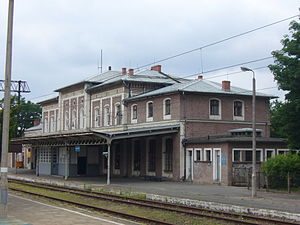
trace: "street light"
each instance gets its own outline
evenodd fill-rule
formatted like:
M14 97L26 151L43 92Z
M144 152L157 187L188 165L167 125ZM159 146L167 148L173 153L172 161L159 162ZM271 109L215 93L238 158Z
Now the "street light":
M255 87L256 83L255 78L255 74L253 70L249 68L245 67L241 67L241 70L245 72L247 72L249 71L253 73L252 85L252 198L256 197L256 119L255 110L256 102L255 104L256 91Z

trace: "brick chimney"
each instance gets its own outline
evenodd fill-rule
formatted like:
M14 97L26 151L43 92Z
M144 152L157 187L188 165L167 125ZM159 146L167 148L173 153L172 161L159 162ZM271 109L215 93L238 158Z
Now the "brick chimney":
M134 70L133 69L129 69L128 71L128 75L131 76L135 75L134 74Z
M34 120L33 125L34 126L38 126L40 124L40 120L36 119L38 120Z
M225 91L230 91L230 81L222 81L222 89Z
M197 79L201 79L202 80L203 79L203 75L199 75L198 74Z
M122 75L126 75L127 71L126 72L126 68L122 68Z
M161 65L154 65L156 66L152 66L151 69L151 70L161 72Z

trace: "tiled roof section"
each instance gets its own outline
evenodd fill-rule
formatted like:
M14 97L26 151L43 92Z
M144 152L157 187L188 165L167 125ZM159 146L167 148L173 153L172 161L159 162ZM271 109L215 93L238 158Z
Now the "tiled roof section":
M146 98L152 96L178 92L184 92L205 93L225 94L232 95L241 95L252 96L252 92L253 91L240 88L233 86L231 86L229 91L226 91L222 89L222 84L206 80L198 79L196 80L190 80L182 83L178 83L159 89L130 98L126 99L126 101L137 100L135 99ZM277 97L258 92L256 92L256 96L262 97L275 98Z

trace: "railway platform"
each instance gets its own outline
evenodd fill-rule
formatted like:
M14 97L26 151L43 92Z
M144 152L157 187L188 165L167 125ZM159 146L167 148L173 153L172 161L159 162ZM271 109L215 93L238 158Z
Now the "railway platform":
M275 215L279 213L283 215L289 215L296 216L293 218L300 218L300 193L295 193L289 194L281 192L276 193L272 192L266 192L263 190L258 190L257 198L251 199L251 191L244 187L221 186L217 185L197 184L182 182L175 182L163 181L161 182L145 180L141 178L112 178L110 187L106 185L106 177L80 177L68 178L66 181L63 177L51 176L36 176L33 171L19 169L16 175L15 170L9 171L9 177L19 179L32 180L72 187L76 187L84 189L100 189L113 192L136 193L146 193L153 196L158 199L162 199L166 196L170 198L182 200L183 202L194 201L204 202L208 207L218 209L223 209L236 211L242 209L251 212L260 212L263 214Z

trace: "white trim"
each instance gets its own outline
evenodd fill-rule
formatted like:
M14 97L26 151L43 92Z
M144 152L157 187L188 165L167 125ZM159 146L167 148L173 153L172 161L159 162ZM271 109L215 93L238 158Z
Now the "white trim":
M245 116L245 104L243 100L237 99L233 101L233 120L244 120ZM234 113L234 103L238 101L242 103L242 116L235 116Z
M171 106L172 102L171 98L165 98L163 101L163 119L166 120L170 120L171 118ZM164 114L166 113L166 101L169 100L170 100L170 114L168 115Z
M132 106L131 104L131 123L137 123L138 113L138 105L137 104L133 104ZM133 107L136 106L136 117L137 118L133 119Z
M222 106L221 108L222 103L220 99L216 98L210 98L209 101L209 119L217 120L221 120L222 118ZM218 100L219 102L219 115L211 115L211 101L213 100Z
M221 182L222 178L221 173L222 169L221 168L221 148L213 148L213 180L219 182ZM217 153L218 151L219 159L219 180L217 180L217 167L218 169L217 164Z
M154 109L154 105L153 101L148 101L146 104L146 122L152 122L153 120ZM152 103L152 116L151 117L147 117L149 116L149 104Z
M275 149L265 149L264 153L265 153L264 157L264 161L267 161L267 151L272 151L271 158L274 157L275 157Z
M194 151L194 161L199 161L203 161L203 153L202 148L195 148ZM200 155L200 159L198 160L197 157L197 153L198 151Z
M204 158L203 156L204 161L212 161L212 148L204 148ZM206 152L209 151L210 151L210 159L207 159L207 155Z
M194 174L192 173L194 173L193 168L194 167L193 162L194 164L193 155L193 148L187 148L186 151L186 169L185 167L186 171L186 179L190 178L188 176L188 170L189 168L187 166L189 162L189 154L191 151L191 160L190 162L191 166L190 164L191 169L190 174L191 172L191 181L193 181Z
M233 154L233 151L253 151L253 149L251 148L233 148L232 151ZM257 162L263 162L263 149L259 148L258 149L257 147L256 152L259 151L260 151L260 160ZM232 160L234 159L233 156L234 156L232 153ZM248 161L240 161L243 162L250 162ZM241 155L240 157L242 157ZM234 162L233 160L232 162Z

